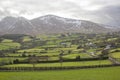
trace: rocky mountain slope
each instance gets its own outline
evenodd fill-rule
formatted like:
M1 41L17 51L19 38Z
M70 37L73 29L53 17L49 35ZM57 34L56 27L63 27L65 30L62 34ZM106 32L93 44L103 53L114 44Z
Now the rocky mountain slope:
M45 16L40 17L30 20L26 19L22 17L7 17L1 20L0 23L0 34L25 34L32 35L43 34L60 33L77 33L75 32L80 33L103 33L112 31L112 29L106 27L96 23L88 21L82 20L80 20L65 18L53 15L47 15Z

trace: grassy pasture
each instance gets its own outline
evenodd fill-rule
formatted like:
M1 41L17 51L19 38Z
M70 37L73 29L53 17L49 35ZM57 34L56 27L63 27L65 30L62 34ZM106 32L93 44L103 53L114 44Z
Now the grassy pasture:
M120 58L120 52L113 52L116 50L120 50L120 48L115 48L117 49L112 49L110 52L112 53L108 54L114 58Z
M120 52L114 52L116 53L112 53L111 56L115 58L120 58Z
M7 62L12 61L16 59L17 59L21 60L19 61L24 60L28 58L19 58L15 57L17 58L13 57L2 57L4 58L0 58L0 63L2 61Z
M73 54L65 55L64 58L76 59L75 58L77 57L75 56L80 56L82 58L91 58L93 56L91 56L86 53L75 53Z
M15 42L8 42L4 43L0 43L0 50L4 50L12 48L20 47L20 44Z
M40 52L41 50L45 50L43 49L39 49L33 48L31 49L25 49L17 51L19 52Z
M30 37L26 36L24 37L23 38L23 42L31 41L32 39Z
M11 42L14 40L9 39L5 39L1 42L5 42L3 43L8 42L6 43Z
M72 70L54 71L50 71L34 72L0 72L0 80L119 80L120 78L119 73L120 75L120 67L111 67L107 68L100 68L88 69Z

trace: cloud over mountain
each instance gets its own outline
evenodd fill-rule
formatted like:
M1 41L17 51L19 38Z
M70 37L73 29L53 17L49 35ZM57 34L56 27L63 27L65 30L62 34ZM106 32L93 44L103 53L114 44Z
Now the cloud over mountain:
M120 0L0 0L0 17L1 19L7 16L21 16L29 19L33 19L33 18L48 14L52 14L57 15L63 17L73 18L78 19L90 20L95 22L95 21L99 23L108 24L115 26L120 26L120 20L119 16L120 8Z

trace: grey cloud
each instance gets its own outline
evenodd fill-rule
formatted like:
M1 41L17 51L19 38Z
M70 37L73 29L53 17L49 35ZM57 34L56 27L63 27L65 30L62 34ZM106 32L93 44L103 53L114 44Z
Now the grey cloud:
M30 18L34 18L40 16L48 14L52 14L64 17L75 18L79 19L83 19L90 20L95 22L108 24L111 23L110 25L116 25L116 26L120 25L120 16L119 18L120 8L120 0L0 0L0 18L2 18L6 16L23 16L30 19ZM86 10L83 8L87 6L88 9L89 9L89 7L93 8L97 6L100 6L100 8L92 11L92 10ZM91 4L80 4L83 2L88 2ZM117 23L118 21L119 23ZM2 9L4 10L1 10Z

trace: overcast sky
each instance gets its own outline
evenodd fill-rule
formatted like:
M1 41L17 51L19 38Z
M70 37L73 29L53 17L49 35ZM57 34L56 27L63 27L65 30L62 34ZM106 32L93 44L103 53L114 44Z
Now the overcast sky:
M117 26L119 25L120 27L120 0L0 0L0 19L1 19L7 16L22 16L28 19L32 19L38 17L49 14L57 15L63 17L70 18L81 19L88 20L100 23L113 25Z

